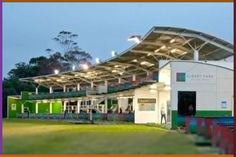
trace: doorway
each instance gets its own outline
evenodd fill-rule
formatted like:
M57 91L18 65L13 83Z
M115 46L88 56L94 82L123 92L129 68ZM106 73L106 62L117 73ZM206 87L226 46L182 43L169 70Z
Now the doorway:
M178 115L183 116L192 116L196 114L196 91L178 91Z
M72 101L74 102L70 101L66 103L66 105L65 109L66 109L68 113L76 113L77 111L77 101Z

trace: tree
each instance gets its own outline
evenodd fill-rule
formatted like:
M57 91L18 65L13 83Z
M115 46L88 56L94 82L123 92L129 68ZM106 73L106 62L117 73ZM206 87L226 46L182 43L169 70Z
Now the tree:
M9 78L22 78L27 77L36 76L38 72L38 68L36 67L31 67L30 65L23 62L21 62L16 64L15 63L15 68L11 69L8 73Z
M80 68L81 63L82 64L86 64L91 65L91 62L90 61L92 58L90 54L84 51L80 51L74 50L76 51L70 51L64 54L64 58L66 62L68 67L66 68L71 68L69 67L75 66L75 68Z
M66 70L71 70L72 67L76 68L79 69L81 64L86 64L91 65L92 56L87 52L80 49L77 42L75 42L75 40L78 36L79 35L66 31L62 31L57 35L58 36L52 39L60 46L60 47L64 55L63 66L65 69ZM51 49L47 49L48 52L51 52Z
M51 69L46 68L44 67L48 67L49 61L49 59L48 58L44 56L40 56L40 57L31 58L29 62L29 65L33 67L37 67L38 71L37 70L37 75L45 75L51 73L52 73Z
M6 117L7 111L7 95L20 95L20 91L35 91L35 85L28 83L19 81L19 78L31 77L35 76L52 74L56 68L60 71L66 71L71 70L73 64L78 69L80 64L86 64L90 65L92 57L88 52L81 50L78 46L77 42L73 41L79 36L67 31L60 31L57 37L52 39L57 42L61 49L61 52L55 52L51 49L46 49L49 55L48 57L44 56L35 57L30 59L29 63L22 62L15 64L15 68L11 69L8 73L8 75L3 81L3 116ZM43 87L41 87L38 89L43 93L49 90Z
M74 34L68 31L62 31L56 36L58 37L54 37L53 40L57 42L57 43L61 48L63 53L65 53L71 51L72 51L79 48L77 42L76 42L73 40L79 36L76 34Z
M30 66L33 66L38 68L38 75L43 75L52 74L56 68L57 69L60 71L66 71L66 66L65 68L63 61L64 63L64 58L61 54L60 52L56 52L52 54L50 54L50 56L48 58L43 56L32 58L31 58L29 62Z
M23 91L34 91L35 89L34 85L24 82L22 82L18 79L21 78L35 76L38 74L38 70L39 71L37 66L32 66L23 62L22 62L15 64L15 68L10 70L7 78L4 78L3 83L3 117L6 117L7 115L7 96L10 95L20 95L20 92ZM46 89L41 87L40 89L41 91L45 91Z

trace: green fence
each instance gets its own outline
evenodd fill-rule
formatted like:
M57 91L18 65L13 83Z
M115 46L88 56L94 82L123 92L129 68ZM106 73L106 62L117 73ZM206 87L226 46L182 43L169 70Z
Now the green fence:
M81 91L65 92L61 92L47 93L43 93L35 94L28 92L29 93L23 92L22 93L22 99L25 100L35 100L52 99L69 98L77 97L81 97L86 96L86 90L81 90Z
M132 89L146 85L154 83L157 80L142 80L144 81L139 81L127 82L122 84L112 85L108 86L108 93L112 93L119 92Z
M24 113L20 114L17 114L16 116L17 118L28 119L37 119L54 120L73 120L84 121L88 121L90 116L90 114L88 113L81 113L77 114L67 113L66 115L62 114L53 114L41 113L37 114L33 113ZM101 113L93 113L92 118L93 116L93 121L119 121L134 122L134 114L132 113L127 114L123 113L124 114L108 113L109 114Z
M79 90L81 91L63 92L45 93L40 93L36 94L31 92L22 91L21 96L22 100L35 100L52 99L71 98L76 97L80 97L87 96L87 92L89 94L97 95L97 91L93 91ZM121 84L111 85L108 86L108 93L113 93L127 90L132 89L146 85L151 84L158 80L158 75L154 75L154 77L149 80L141 80L137 81L127 82Z

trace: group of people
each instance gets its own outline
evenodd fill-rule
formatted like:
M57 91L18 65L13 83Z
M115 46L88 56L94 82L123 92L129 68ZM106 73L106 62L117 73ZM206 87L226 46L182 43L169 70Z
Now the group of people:
M64 116L63 116L65 120L67 116L69 113L72 113L72 117L76 112L73 108L73 111L70 107L69 109L64 110Z

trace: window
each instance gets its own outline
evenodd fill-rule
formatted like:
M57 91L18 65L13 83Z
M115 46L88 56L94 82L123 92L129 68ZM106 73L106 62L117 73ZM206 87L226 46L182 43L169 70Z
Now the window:
M16 108L16 104L11 104L11 110L14 110L15 112Z
M138 99L139 112L140 111L155 111L155 109L156 99L151 99L148 98L144 99Z

